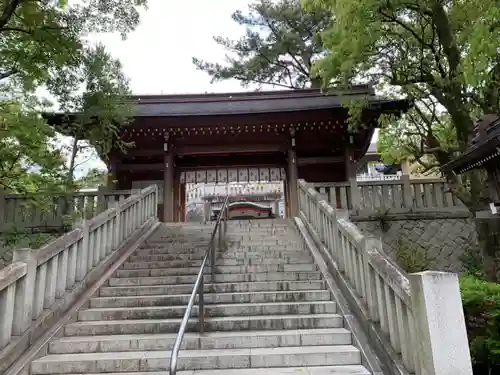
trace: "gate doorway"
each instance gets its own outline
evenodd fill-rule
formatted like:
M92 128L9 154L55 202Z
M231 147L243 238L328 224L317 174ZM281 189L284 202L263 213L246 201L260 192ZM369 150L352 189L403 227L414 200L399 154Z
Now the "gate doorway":
M213 215L222 204L225 196L230 195L230 202L245 201L254 202L269 206L277 216L284 216L284 209L286 205L284 197L286 174L285 169L280 167L236 167L234 168L222 168L201 170L181 171L179 177L178 192L174 192L174 200L176 208L174 214L176 221L197 220L209 221Z

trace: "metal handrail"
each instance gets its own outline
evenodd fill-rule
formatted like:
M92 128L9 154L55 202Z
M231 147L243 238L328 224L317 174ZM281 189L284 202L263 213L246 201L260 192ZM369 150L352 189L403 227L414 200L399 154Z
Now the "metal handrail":
M227 231L228 205L229 199L229 195L226 197L218 217L213 231L210 238L209 247L206 252L199 270L187 307L186 311L184 315L171 353L170 366L170 375L175 375L177 370L177 365L178 355L187 326L194 304L197 294L199 294L199 329L202 334L204 331L204 322L205 318L204 309L204 270L210 256L212 284L214 282L216 253L216 247L214 243L218 228L223 230L219 230L218 247L220 247ZM223 226L221 229L221 221L225 221Z

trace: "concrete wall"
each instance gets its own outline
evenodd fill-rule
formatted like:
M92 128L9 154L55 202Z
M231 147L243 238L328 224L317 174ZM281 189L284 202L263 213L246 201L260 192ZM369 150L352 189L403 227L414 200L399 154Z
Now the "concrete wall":
M420 263L428 261L432 263L431 269L443 271L459 272L463 270L461 259L463 254L477 251L477 241L474 223L471 218L466 215L448 214L433 214L415 216L407 215L395 215L377 220L359 217L351 219L363 233L369 233L382 240L385 250L400 266L405 267L398 259L398 254L402 253L400 244L406 245L406 251L402 250L405 258L411 257L410 262ZM407 253L413 250L421 252L422 256L416 256Z

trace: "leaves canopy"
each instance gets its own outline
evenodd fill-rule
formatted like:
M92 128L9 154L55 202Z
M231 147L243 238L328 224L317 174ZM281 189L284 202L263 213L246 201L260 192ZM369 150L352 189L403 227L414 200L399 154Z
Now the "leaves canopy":
M86 175L76 181L76 184L81 188L98 188L98 187L106 184L108 175L107 171L95 168L91 168L86 174Z
M403 145L414 151L418 146L417 158L429 153L440 166L453 158L455 149L464 150L477 115L489 112L498 113L500 104L499 100L500 56L498 49L500 42L500 4L498 0L446 0L369 0L361 2L354 0L303 0L308 9L319 7L329 9L336 19L323 34L325 45L331 52L316 63L314 71L322 76L325 83L352 81L356 79L368 80L383 86L395 86L397 94L406 95L417 104L411 115L391 127L398 127L399 132L390 131L384 135L390 138L395 134L403 135L404 140L385 140L386 145ZM391 146L384 147L387 151Z
M0 104L0 185L8 190L23 192L43 189L52 190L65 179L64 150L53 142L56 132L37 114L48 107L48 103L38 99L32 94L41 87L57 101L61 110L75 110L81 112L77 124L81 129L77 136L96 140L96 146L102 149L108 149L117 131L116 124L125 119L128 112L124 106L118 104L116 99L128 93L128 82L123 75L120 64L105 52L102 46L92 46L86 39L87 34L95 32L118 32L124 37L139 24L139 8L146 6L146 0L3 0L0 5L0 94L3 100ZM28 173L35 170L39 173Z
M320 79L311 79L311 69L313 62L325 51L319 34L329 23L331 17L328 12L317 10L313 12L307 12L300 5L300 0L256 0L248 7L248 13L244 13L240 10L233 13L232 18L235 22L245 28L245 35L236 40L219 36L214 38L215 42L223 47L228 51L225 64L213 63L197 58L193 58L193 62L199 69L208 73L212 78L212 82L230 79L239 80L244 87L251 84L264 85L270 85L287 88L320 87L321 83Z

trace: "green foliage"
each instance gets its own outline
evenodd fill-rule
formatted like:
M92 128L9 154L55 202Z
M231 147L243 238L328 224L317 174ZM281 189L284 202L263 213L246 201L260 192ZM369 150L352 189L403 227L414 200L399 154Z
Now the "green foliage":
M0 187L10 193L28 193L42 190L59 190L65 175L64 160L59 150L51 143L51 139L55 136L55 132L35 111L38 102L34 97L24 96L22 103L16 99L0 101ZM33 173L34 168L38 169L37 173Z
M100 157L106 157L113 147L126 151L132 145L120 139L120 128L130 122L132 113L132 106L122 99L130 94L128 80L123 73L121 63L109 55L100 44L93 47L86 48L84 57L77 69L70 67L63 70L56 80L52 81L52 90L58 94L59 102L62 111L74 113L71 117L65 118L58 128L62 133L75 137L73 145L68 150L71 154L69 180L71 181L76 167L75 162L76 155L95 149ZM76 92L71 85L78 81L82 90Z
M36 249L45 245L56 238L56 235L48 233L31 233L17 231L16 230L0 235L0 269L11 263L14 249L31 248Z
M98 188L99 186L103 186L107 184L108 174L106 170L102 170L94 168L88 171L86 175L79 179L75 181L76 185L80 188Z
M476 278L484 280L483 258L480 251L477 247L471 246L467 248L459 258L460 262L462 263L464 271L468 274Z
M120 32L123 37L129 32L135 29L139 22L138 8L146 6L147 0L84 0L77 3L68 1L4 0L0 20L0 31L2 35L2 41L0 45L0 80L9 76L28 90L34 90L44 83L57 77L61 68L79 65L84 54L84 47L85 43L82 37L93 32Z
M433 268L437 257L431 255L430 249L425 248L417 244L411 244L400 237L396 242L393 248L395 255L397 264L403 268L408 273L413 273L425 271Z
M72 182L76 156L82 151L89 152L94 146L102 156L116 146L122 148L128 146L117 141L120 125L127 123L131 112L130 105L124 104L123 97L129 93L128 82L122 71L120 63L106 52L102 46L90 44L88 37L90 33L103 32L118 32L124 37L139 24L139 9L146 6L147 0L94 0L70 1L4 0L0 7L0 31L2 38L0 44L0 124L0 188L9 193L19 193L44 192L33 196L30 204L50 210L55 208L49 194L70 194L75 187ZM63 120L63 125L53 129L39 114L47 111L51 104L36 97L35 92L41 88L54 98L59 110L78 112L73 118ZM76 137L73 148L65 149L57 132ZM66 164L69 150L70 168Z
M467 275L460 278L460 283L462 299L469 339L471 353L475 367L474 372L478 374L490 374L497 373L500 369L500 284L490 283L476 278L472 276Z
M234 21L245 28L245 35L238 40L234 40L224 37L214 37L216 43L224 47L229 53L226 57L226 64L212 63L193 57L193 62L199 69L208 73L214 81L233 79L239 80L244 87L250 84L271 85L288 88L319 87L321 83L319 79L311 79L311 68L313 63L324 51L319 33L329 24L331 16L326 12L320 11L308 12L301 8L299 0L255 0L250 6L246 15L240 9L231 16Z
M365 1L349 0L302 0L307 10L328 9L335 17L321 36L328 51L314 66L313 73L321 76L325 86L350 83L358 81L375 83L382 91L389 92L394 97L405 96L415 103L414 108L402 120L387 124L382 132L380 149L387 161L398 161L409 156L429 168L444 165L465 149L475 121L479 115L486 113L500 113L500 54L497 48L500 44L500 8L498 0L441 1L435 0L369 0ZM450 182L456 182L455 178L449 175Z

